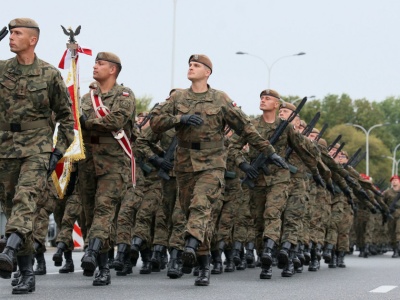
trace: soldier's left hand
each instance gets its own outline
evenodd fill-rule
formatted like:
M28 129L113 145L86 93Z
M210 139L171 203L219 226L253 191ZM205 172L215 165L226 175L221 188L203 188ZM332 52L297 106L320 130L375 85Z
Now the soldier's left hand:
M275 153L274 153L268 157L268 160L278 166L285 169L289 169L289 168L287 164L284 159L277 154Z
M149 162L151 163L156 167L161 168L166 171L168 171L172 169L173 168L173 164L163 158L162 158L157 155L153 155L153 156L149 158Z
M47 174L48 178L56 168L56 166L59 160L63 157L63 153L56 148L55 148L51 154L50 156L49 163L49 168Z
M320 175L321 174L315 174L314 173L313 178L317 185L322 186L320 187L326 188L326 184L325 182Z
M0 32L0 42L8 33L8 31L6 27L3 27L1 31Z
M85 125L88 118L87 117L85 114L82 114L79 119L80 124L81 128L81 129L86 130L86 125Z
M357 183L354 179L355 178L353 178L349 175L348 175L343 178L347 181L346 182L354 186L358 184Z
M335 192L334 187L332 183L333 182L327 182L326 185L327 190L334 196L335 196Z

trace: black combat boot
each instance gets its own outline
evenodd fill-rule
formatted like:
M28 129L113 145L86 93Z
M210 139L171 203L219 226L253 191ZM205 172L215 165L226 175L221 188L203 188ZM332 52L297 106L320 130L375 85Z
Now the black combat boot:
M318 261L319 263L322 257L322 245L318 243L317 243L316 247L315 247L317 259L318 259Z
M318 258L316 253L316 249L312 248L310 252L311 256L311 260L308 269L308 271L312 271L314 272L319 270L320 266Z
M100 270L96 273L95 278L93 281L93 286L103 286L111 284L111 280L110 269L108 264L109 258L109 254L110 253L107 252L103 253L99 253L97 257L97 261L99 269Z
M294 266L295 271L296 270L302 266L302 263L300 259L299 259L297 254L299 250L299 245L295 245L297 246L292 247L292 248L289 253L290 256L291 254L291 257L288 257L291 259Z
M35 275L45 275L46 273L46 263L44 255L44 253L37 253L36 255L35 253L36 263L36 268L34 272Z
M172 248L170 252L170 260L168 265L167 276L172 279L176 279L182 277L183 273L182 272L182 264L181 259L182 251L174 248Z
M11 278L11 274L14 268L14 264L13 262L18 251L22 243L22 239L20 237L17 233L12 233L7 239L7 243L2 253L0 253L0 277L6 279L7 279ZM32 261L31 264L32 266Z
M366 258L368 258L370 254L369 248L369 244L365 244L364 249L363 257Z
M33 256L31 255L25 255L23 256L17 256L17 261L21 276L20 275L18 283L13 289L12 294L27 294L35 291L35 275L34 275L32 262Z
M248 242L246 246L246 253L245 258L246 256L247 267L250 268L255 268L255 264L254 247L254 243L252 242Z
M304 259L305 257L304 265L308 266L310 262L311 258L310 250L312 247L312 243L309 243L309 245L305 245L304 250Z
M278 261L278 266L276 266L280 269L282 269L288 264L289 260L289 254L291 246L291 243L289 242L284 242L281 246L281 248L279 252L277 257Z
M166 247L162 245L154 245L151 259L153 271L159 272L161 269L162 262L163 256L163 252L164 252Z
M332 256L332 252L334 245L330 244L326 244L326 245L323 252L322 257L324 258L324 262L328 264L330 261Z
M189 274L192 272L192 268L196 265L197 260L196 255L196 251L199 245L199 241L195 238L191 236L190 237L186 239L186 242L184 251L182 254L182 272L185 274Z
M196 265L193 269L192 275L195 276L199 276L200 270L200 266L198 265Z
M132 265L130 258L128 255L125 255L125 261L124 266L121 271L116 271L116 275L119 276L125 276L133 273L132 268L133 268Z
M13 278L11 284L12 286L16 286L18 284L19 280L19 279L21 276L21 274L19 270L13 274Z
M0 240L0 253L3 252L4 248L5 249L7 243L7 239L6 236L2 236Z
M94 272L97 266L97 258L99 254L99 252L102 246L102 243L100 239L96 238L89 240L89 244L84 255L81 260L81 267L84 271L84 276L93 276L93 272ZM108 260L108 253L105 253L105 254Z
M213 250L215 251L211 251L212 261L213 265L213 269L211 270L211 274L221 274L223 270L222 261L221 255L219 250Z
M130 245L121 243L117 245L117 254L115 258L114 257L113 265L116 271L121 271L124 267L125 261L129 251L129 246Z
M336 268L337 266L338 259L337 254L335 250L332 250L331 255L331 259L328 266L330 268Z
M262 253L260 259L262 266L260 266L264 269L269 269L269 268L272 264L273 248L274 250L275 242L271 239L265 239L264 242L264 248Z
M235 266L239 266L237 265L241 264L241 260L242 244L241 242L235 241L233 245L233 255L232 253L233 260L235 264Z
M245 270L247 267L247 262L245 256L244 251L241 251L240 254L241 261L239 265L235 268L238 270Z
M152 252L151 252L150 248L146 248L140 251L140 252L142 260L142 266L139 273L142 274L151 274L152 270L152 266L151 259Z
M138 254L140 252L140 248L142 247L144 241L139 237L135 236L132 240L131 245L131 252L136 252Z
M210 282L210 259L209 255L202 255L198 257L199 269L199 275L196 279L194 284L197 286L208 286Z
M345 252L343 251L339 251L337 257L337 266L340 268L346 268L345 261L344 263Z
M304 266L305 261L304 250L304 245L301 243L299 243L296 247L296 254L298 259L300 260L302 266L303 264Z
M360 252L358 256L359 257L364 257L364 247L360 247L359 251L360 249Z
M281 276L284 277L292 277L295 273L295 266L293 262L294 257L295 259L296 254L294 250L289 250L289 255L288 262L284 267L282 273L281 271Z
M72 251L65 251L64 254L65 260L66 260L64 265L63 267L59 269L59 273L63 274L64 273L73 273L74 271L74 265L72 257Z
M399 256L399 248L400 242L398 243L395 245L394 245L393 249L393 253L392 258L398 258Z
M264 268L263 265L261 268L260 279L271 279L272 277L272 266L267 267L269 268Z
M233 251L231 249L229 250L226 249L224 252L226 259L227 263L225 267L224 272L234 272L235 270L235 264L233 260Z
M62 255L63 257L63 252L67 249L67 245L65 243L61 242L60 242L58 243L57 244L57 249L53 256L54 266L58 267L62 265L63 260Z
M114 245L110 245L110 248L108 252L108 265L109 269L114 269Z
M161 270L162 270L166 269L168 262L168 258L167 249L165 246L164 249L162 253L161 260L161 267L160 265Z
M371 244L369 247L370 254L373 255L377 255L378 253L377 246L375 244Z

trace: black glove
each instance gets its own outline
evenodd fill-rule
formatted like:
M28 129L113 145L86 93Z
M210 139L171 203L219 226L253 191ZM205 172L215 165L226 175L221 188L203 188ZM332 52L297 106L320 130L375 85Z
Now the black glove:
M0 42L8 33L8 31L6 27L2 27L4 28L0 31Z
M168 171L172 169L173 168L173 164L163 158L162 158L157 155L153 155L153 156L149 158L149 162L153 164L155 167L160 168L166 171Z
M51 154L50 156L49 163L49 168L47 174L48 178L56 168L56 166L59 160L63 157L63 153L56 148L55 148Z
M335 192L334 187L332 183L333 182L327 182L326 185L327 190L328 190L334 197L336 193Z
M352 186L356 186L357 184L357 183L354 178L353 178L349 175L345 176L344 178L347 182L348 183L352 185Z
M240 169L245 172L248 177L248 178L252 179L257 178L259 173L258 172L256 169L246 162L242 162L239 166Z
M383 210L381 206L380 207L379 203L376 203L375 205L376 209L382 212L383 212Z
M367 192L363 189L362 188L359 192L366 200L371 201L371 200Z
M387 214L382 214L382 227L386 222L387 224L388 218Z
M275 152L268 157L268 160L276 165L281 168L288 169L290 168L288 166L284 159L277 154Z
M396 209L393 207L392 206L389 210L391 215L392 214L394 213Z
M377 213L377 209L376 211L375 207L371 207L373 208L370 208L370 211L372 214L376 214Z
M346 187L342 189L343 193L347 196L346 197L351 199L351 191L349 187L347 185Z
M317 185L322 186L320 187L326 188L326 184L325 182L320 175L321 174L316 174L312 176L314 177L313 178Z
M202 124L203 122L202 118L200 116L193 114L195 115L181 115L180 123L184 124L185 125L189 125L198 126Z
M71 172L70 176L70 180L69 180L65 194L65 196L69 196L72 195L75 188L76 183L78 174L78 171L73 171L75 172Z
M86 127L86 125L85 124L88 118L87 117L85 114L82 114L79 119L80 123L81 129L86 130L87 130Z

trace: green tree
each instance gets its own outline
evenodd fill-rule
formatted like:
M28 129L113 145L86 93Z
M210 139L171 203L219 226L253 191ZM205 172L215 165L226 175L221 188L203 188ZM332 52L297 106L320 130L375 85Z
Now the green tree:
M144 96L136 98L136 114L138 114L145 111L149 111L151 108L150 109L150 104L152 100L152 97L147 95L144 95Z

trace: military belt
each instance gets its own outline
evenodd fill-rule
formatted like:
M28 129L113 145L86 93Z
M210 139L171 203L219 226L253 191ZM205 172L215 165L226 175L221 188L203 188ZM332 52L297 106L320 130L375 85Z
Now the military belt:
M83 140L85 143L96 144L112 144L117 143L116 139L115 139L112 137L111 137L91 136L89 137L84 137Z
M41 120L23 123L0 123L0 130L3 131L7 131L18 132L45 127L49 126L49 124L48 120L41 119Z
M222 139L221 141L205 142L196 142L178 141L178 146L184 148L195 150L202 150L206 149L221 148L221 150L224 146L224 143Z

